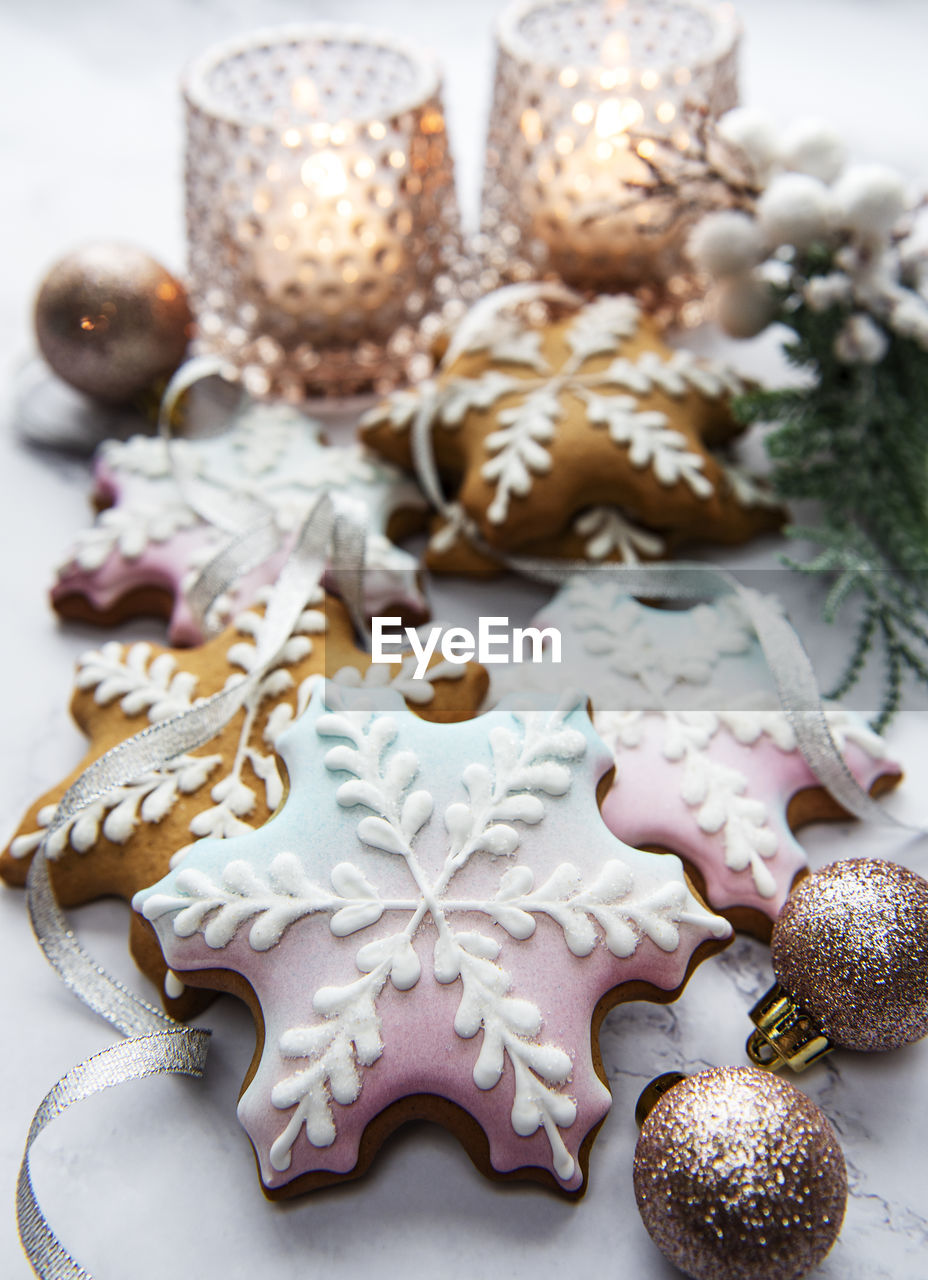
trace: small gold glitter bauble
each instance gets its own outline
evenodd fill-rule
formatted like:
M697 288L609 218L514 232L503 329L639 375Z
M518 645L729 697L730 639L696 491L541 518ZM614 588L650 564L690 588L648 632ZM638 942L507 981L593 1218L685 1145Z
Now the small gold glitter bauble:
M804 878L791 893L775 925L771 941L771 958L778 982L833 1043L863 1052L889 1050L919 1039L928 1034L928 881L910 870L882 859L839 861Z
M160 377L171 373L183 359L192 325L185 288L150 255L131 245L100 243L86 246L64 257L51 268L40 287L35 305L35 327L39 348L51 368L72 387L107 403L124 403Z
M843 1155L828 1120L815 1104L791 1084L753 1067L711 1069L682 1080L663 1095L644 1121L635 1155L634 1182L639 1211L653 1240L669 1260L694 1280L798 1280L817 1266L832 1247L842 1223L847 1197L847 1177Z

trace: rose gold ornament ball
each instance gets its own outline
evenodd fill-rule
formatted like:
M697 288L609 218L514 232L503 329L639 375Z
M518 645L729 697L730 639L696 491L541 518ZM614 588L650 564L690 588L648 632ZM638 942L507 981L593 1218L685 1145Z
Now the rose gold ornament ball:
M106 403L123 403L151 385L160 376L170 374L182 360L193 325L184 286L147 253L133 246L115 243L97 243L81 248L61 259L49 271L39 289L35 309L35 328L40 351L55 373L77 390Z
M907 868L883 859L842 860L806 876L792 891L776 923L771 940L771 957L777 980L795 1002L810 1014L821 1031L835 1044L860 1051L884 1051L921 1039L928 1033L928 881Z
M694 1280L798 1280L816 1267L827 1254L839 1234L848 1194L845 1162L831 1125L818 1107L792 1084L752 1067L711 1069L687 1078L664 1094L644 1121L635 1155L634 1187L642 1219L653 1240L671 1262Z

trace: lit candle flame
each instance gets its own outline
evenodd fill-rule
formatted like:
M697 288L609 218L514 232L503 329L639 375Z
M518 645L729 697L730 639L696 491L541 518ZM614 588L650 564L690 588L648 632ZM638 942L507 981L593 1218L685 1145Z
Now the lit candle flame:
M337 155L329 150L323 150L310 156L303 164L300 171L303 183L320 197L326 199L335 199L345 194L347 187L347 177L343 164Z

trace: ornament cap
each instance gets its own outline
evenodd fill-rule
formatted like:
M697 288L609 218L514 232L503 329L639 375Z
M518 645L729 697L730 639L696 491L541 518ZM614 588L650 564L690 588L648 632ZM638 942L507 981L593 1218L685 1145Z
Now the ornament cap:
M635 1110L635 1120L640 1129L652 1110L668 1091L688 1077L681 1072L666 1072L652 1080L644 1089L638 1099Z
M756 1028L747 1041L746 1048L748 1057L755 1066L772 1071L788 1066L797 1073L803 1071L831 1051L834 1045L823 1033L812 1017L778 984L774 984L749 1013Z

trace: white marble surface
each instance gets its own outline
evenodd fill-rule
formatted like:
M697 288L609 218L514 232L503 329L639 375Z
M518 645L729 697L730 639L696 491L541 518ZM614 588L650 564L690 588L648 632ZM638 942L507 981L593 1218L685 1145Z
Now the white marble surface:
M602 1052L617 1099L593 1150L589 1194L580 1204L566 1204L532 1188L500 1190L481 1180L453 1139L431 1127L408 1131L389 1144L365 1182L278 1207L260 1196L248 1144L234 1119L235 1098L253 1046L250 1016L231 1000L218 1004L202 1019L215 1030L207 1081L140 1083L84 1104L42 1137L35 1158L37 1188L58 1232L98 1280L146 1280L180 1272L210 1277L393 1274L547 1278L578 1271L660 1280L678 1274L656 1253L640 1224L632 1197L633 1105L640 1087L658 1071L741 1061L748 1006L770 980L765 948L742 938L722 958L701 967L676 1007L620 1007L605 1021ZM369 21L432 45L444 61L464 205L474 212L490 70L491 0L436 4L404 0L210 0L166 0L142 7L111 0L37 0L0 13L3 72L0 353L4 383L29 350L28 313L35 282L48 261L84 238L114 235L143 243L173 265L181 266L180 122L175 75L187 57L213 39L265 23L314 17ZM816 113L839 121L860 157L889 159L914 176L927 174L925 49L928 45L928 9L921 0L745 1L745 99L783 114ZM82 745L66 714L72 658L99 634L57 626L44 601L52 565L86 516L86 466L23 450L6 431L0 441L0 507L4 545L4 652L7 673L0 755L0 823L4 840L31 799L75 764ZM847 1156L853 1192L841 1241L817 1275L835 1280L923 1280L928 1271L928 1135L923 1086L928 1044L883 1058L837 1055L800 1082L835 1122ZM13 1209L15 1175L30 1117L45 1090L72 1064L112 1042L112 1034L62 988L32 941L20 893L0 892L3 1034L0 1079L0 1275L21 1280L30 1273L17 1242ZM928 824L928 724L922 711L902 715L890 738L909 775L891 808L912 821ZM839 825L804 836L813 866L845 854L879 853L927 868L925 842L907 844L897 833ZM76 914L79 936L113 972L142 990L125 952L125 910L101 903ZM443 593L438 612L472 615L474 600ZM827 651L828 639L807 619L804 632L817 650Z

